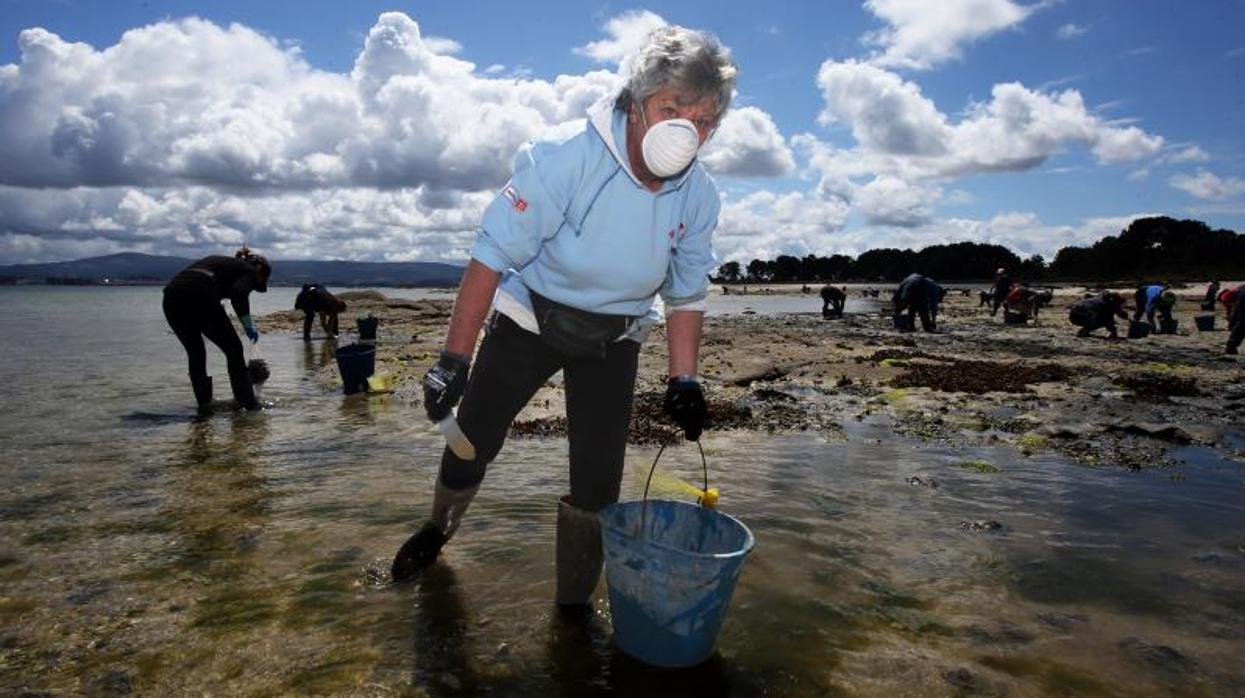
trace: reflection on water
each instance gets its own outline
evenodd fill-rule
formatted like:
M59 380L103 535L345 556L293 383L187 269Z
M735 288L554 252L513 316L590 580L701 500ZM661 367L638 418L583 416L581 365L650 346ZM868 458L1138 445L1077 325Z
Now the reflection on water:
M553 534L557 497L567 487L564 442L511 440L442 561L413 584L394 588L383 580L391 555L425 515L441 444L418 408L394 396L346 396L319 388L310 372L333 361L334 343L268 335L263 350L274 371L263 398L274 406L259 415L225 409L196 421L179 344L162 326L156 289L117 295L8 296L20 321L23 306L67 334L22 351L49 360L0 368L14 393L0 426L4 468L0 470L0 688L5 693L426 693L430 695L892 695L897 694L1230 695L1244 684L1238 658L1245 634L1245 542L1242 468L1204 448L1182 449L1176 470L1136 472L1082 468L1049 454L1026 458L1008 449L955 449L894 437L884 421L846 424L846 438L711 434L706 437L712 484L722 489L721 507L751 526L758 543L744 569L714 657L701 668L663 672L634 663L613 646L603 584L594 613L580 618L561 616L553 607ZM667 450L662 467L685 479L698 480L699 456L690 448ZM120 336L89 323L123 315L138 329ZM987 474L955 467L966 458L990 461L1000 472ZM644 478L627 473L623 497L637 498ZM652 450L634 448L629 463L651 463ZM209 371L225 375L218 355Z

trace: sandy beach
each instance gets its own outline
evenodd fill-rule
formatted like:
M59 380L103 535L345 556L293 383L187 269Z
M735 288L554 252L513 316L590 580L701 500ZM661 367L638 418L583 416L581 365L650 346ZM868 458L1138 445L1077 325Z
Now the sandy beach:
M978 304L977 287L953 286L940 312L938 333L896 331L889 320L889 287L883 287L880 300L866 299L870 312L848 312L842 319L822 319L816 288L805 294L800 286L751 286L749 297L788 296L807 299L808 312L762 314L745 309L739 314L707 316L702 346L700 371L710 405L709 429L721 437L739 429L779 432L816 430L833 436L845 421L881 414L892 416L896 430L909 436L963 446L1010 443L1027 455L1051 449L1090 466L1163 467L1169 447L1195 444L1223 447L1231 458L1243 459L1242 445L1223 441L1223 427L1245 420L1245 373L1238 358L1222 354L1227 335L1223 310L1216 309L1214 331L1197 331L1202 284L1182 289L1174 313L1179 325L1177 334L1112 340L1101 329L1089 338L1078 338L1067 320L1067 309L1087 291L1078 285L1060 288L1035 323L1009 327ZM338 295L351 306L342 319L342 344L353 340L353 318L370 312L380 318L376 371L393 374L396 396L418 406L420 378L435 359L443 341L453 297L420 301L387 298L374 291L347 291ZM663 328L657 327L643 347L631 442L646 445L669 438L670 427L659 410L667 356ZM513 427L513 436L555 436L564 432L562 391L557 376L533 398ZM301 332L301 312L272 313L260 321L266 331ZM328 390L341 385L335 366L329 361L316 377ZM850 285L848 298L859 299L864 285ZM1119 321L1121 337L1127 335L1127 321ZM317 322L312 341L323 336Z

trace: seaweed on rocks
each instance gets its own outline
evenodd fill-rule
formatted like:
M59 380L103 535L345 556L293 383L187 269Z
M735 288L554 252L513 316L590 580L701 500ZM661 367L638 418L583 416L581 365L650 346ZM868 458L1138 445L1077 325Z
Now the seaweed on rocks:
M979 394L996 391L1001 392L1020 393L1029 392L1028 384L1062 381L1076 374L1072 368L1058 364L1034 364L1023 362L997 362L955 359L949 362L937 364L911 363L904 366L905 371L891 381L891 385L897 387L926 387L943 392L961 392Z

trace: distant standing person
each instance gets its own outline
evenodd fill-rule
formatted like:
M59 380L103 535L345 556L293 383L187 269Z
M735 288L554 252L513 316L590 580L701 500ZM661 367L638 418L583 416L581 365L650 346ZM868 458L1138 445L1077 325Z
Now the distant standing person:
M1107 328L1110 338L1119 339L1115 322L1115 318L1127 319L1128 315L1124 307L1125 301L1123 296L1115 292L1106 292L1100 295L1079 301L1072 306L1069 311L1069 320L1072 324L1081 328L1077 333L1077 337L1086 337L1098 328Z
M946 291L934 281L917 273L912 273L899 284L893 296L894 318L898 319L905 310L914 322L914 316L919 314L923 329L927 332L935 332L937 310Z
M1012 285L1012 281L1005 268L1000 268L996 270L994 283L991 292L991 299L992 305L991 316L996 315L1000 306L1002 306L1011 290Z
M1140 286L1134 294L1135 309L1133 320L1138 322L1144 314L1148 322L1153 326L1156 312L1160 315L1162 320L1169 322L1173 319L1171 310L1176 300L1175 294L1164 285L1153 284Z
M304 341L310 341L310 331L314 316L318 313L321 326L329 337L334 339L338 334L338 314L345 311L347 306L323 286L318 284L305 284L296 299L294 309L304 311L303 336Z
M841 288L830 285L825 285L820 290L820 294L823 301L822 313L823 318L842 317L846 299L846 291L845 287Z
M1212 280L1208 285L1206 291L1202 307L1203 310L1213 311L1214 307L1220 288L1220 282L1217 280Z
M206 374L206 354L203 335L215 343L225 355L233 394L239 405L250 410L259 408L248 372L242 345L221 304L225 299L229 300L247 336L253 343L258 342L259 333L250 314L249 295L251 291L266 292L272 268L266 258L244 247L233 256L209 256L194 262L173 277L163 290L163 310L169 325L185 348L191 384L200 412L205 412L210 408L212 397L212 378Z
M1225 351L1226 354L1237 354L1239 346L1245 338L1245 302L1242 302L1245 291L1245 283L1235 288L1226 290L1219 294L1219 298L1224 304L1228 316L1230 333Z

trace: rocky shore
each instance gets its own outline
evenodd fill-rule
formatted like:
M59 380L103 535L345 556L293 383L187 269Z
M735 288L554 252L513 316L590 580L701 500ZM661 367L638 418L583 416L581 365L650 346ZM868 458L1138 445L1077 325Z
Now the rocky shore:
M1245 461L1245 447L1238 432L1245 423L1245 366L1238 357L1222 355L1226 335L1222 310L1216 314L1217 331L1201 332L1194 327L1201 295L1196 286L1183 291L1175 311L1179 333L1134 340L1109 340L1102 329L1091 338L1077 338L1066 311L1086 290L1062 287L1035 323L1010 327L978 306L976 294L949 293L938 319L939 333L895 331L887 314L885 298L840 319L822 319L819 299L796 286L749 289L754 294L804 296L808 312L707 316L699 366L710 407L708 428L724 436L733 430L818 431L834 438L848 421L888 416L899 433L958 446L1005 442L1028 454L1054 450L1086 465L1160 468L1173 462L1172 449L1192 444L1216 447L1225 457ZM416 301L388 298L375 291L349 291L338 295L351 306L342 319L343 343L351 340L354 316L370 313L380 319L376 371L393 374L396 395L416 406L420 401L419 380L435 359L445 337L453 296ZM660 410L667 355L663 328L658 327L643 348L631 438L634 444L651 444L671 437L672 429ZM557 376L533 398L512 429L516 437L558 436L565 432L561 378ZM264 331L301 332L302 312L285 310L262 318ZM334 362L326 361L317 376L327 391L341 386ZM317 323L312 342L324 343ZM849 288L849 298L860 298L859 288Z

